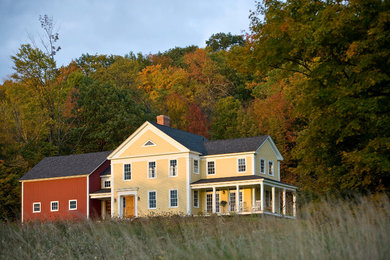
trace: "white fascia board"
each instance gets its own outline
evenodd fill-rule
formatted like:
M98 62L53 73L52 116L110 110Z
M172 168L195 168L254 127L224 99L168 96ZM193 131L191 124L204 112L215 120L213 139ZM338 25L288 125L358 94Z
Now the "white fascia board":
M256 151L256 154L260 149L266 142L267 141L269 141L272 149L274 152L277 158L277 160L281 160L280 161L284 160L283 156L282 156L274 142L272 138L268 134L268 136L264 141L258 148Z
M106 158L110 160L112 159L116 156L118 152L122 150L123 147L127 144L140 132L150 123L146 121L132 134L123 142Z

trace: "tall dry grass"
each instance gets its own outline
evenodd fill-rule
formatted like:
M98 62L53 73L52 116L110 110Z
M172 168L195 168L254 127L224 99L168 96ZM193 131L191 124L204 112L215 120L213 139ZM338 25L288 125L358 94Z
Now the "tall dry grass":
M342 259L390 259L390 202L387 196L357 198L353 201L326 201L308 204L301 209L297 220L293 220L270 217L254 216L208 217L159 217L129 221L113 221L98 222L90 221L80 222L32 223L23 225L14 223L0 223L0 257L4 259L165 259Z

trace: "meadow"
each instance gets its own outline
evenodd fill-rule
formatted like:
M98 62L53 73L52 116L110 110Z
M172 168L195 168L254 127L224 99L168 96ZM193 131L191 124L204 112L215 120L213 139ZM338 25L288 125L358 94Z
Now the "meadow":
M223 259L390 259L390 202L386 195L379 196L360 197L349 200L326 200L308 203L300 208L297 220L261 216L195 217L155 217L132 220L93 221L38 223L23 224L0 222L0 259Z

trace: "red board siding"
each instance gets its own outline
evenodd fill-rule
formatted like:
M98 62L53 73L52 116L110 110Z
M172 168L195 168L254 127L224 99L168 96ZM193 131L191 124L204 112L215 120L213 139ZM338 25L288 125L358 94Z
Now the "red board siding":
M87 216L87 177L74 177L76 178L57 179L51 180L24 182L23 185L23 220L44 220L67 219L83 218ZM50 212L51 201L59 201L59 210L55 212ZM41 213L33 213L33 202L41 202ZM69 201L74 199L77 199L77 210L69 210Z
M97 191L101 189L101 181L100 174L108 167L110 167L110 162L108 159L89 176L89 189L90 193ZM90 213L90 217L93 218L97 218L101 217L101 200L95 199L89 199L90 203L90 209L89 207Z

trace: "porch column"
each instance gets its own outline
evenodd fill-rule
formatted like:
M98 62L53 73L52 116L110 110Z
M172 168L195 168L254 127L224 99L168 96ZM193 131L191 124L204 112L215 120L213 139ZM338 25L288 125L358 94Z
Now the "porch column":
M240 212L240 208L239 205L240 207L239 193L240 189L239 191L239 185L236 185L236 211L239 212Z
M260 200L261 200L260 205L260 209L263 213L264 209L264 184L262 181L260 184Z
M212 202L212 213L214 213L215 215L216 211L216 189L217 188L213 187Z
M256 201L255 192L256 191L255 188L252 188L252 212L254 208L255 210L256 204L255 199Z
M295 218L296 214L296 195L294 191L293 193L293 215Z
M282 204L283 203L282 205L283 215L286 215L286 189L283 189L283 200Z
M275 192L275 188L276 187L272 186L272 213L275 213L276 211L276 199Z

